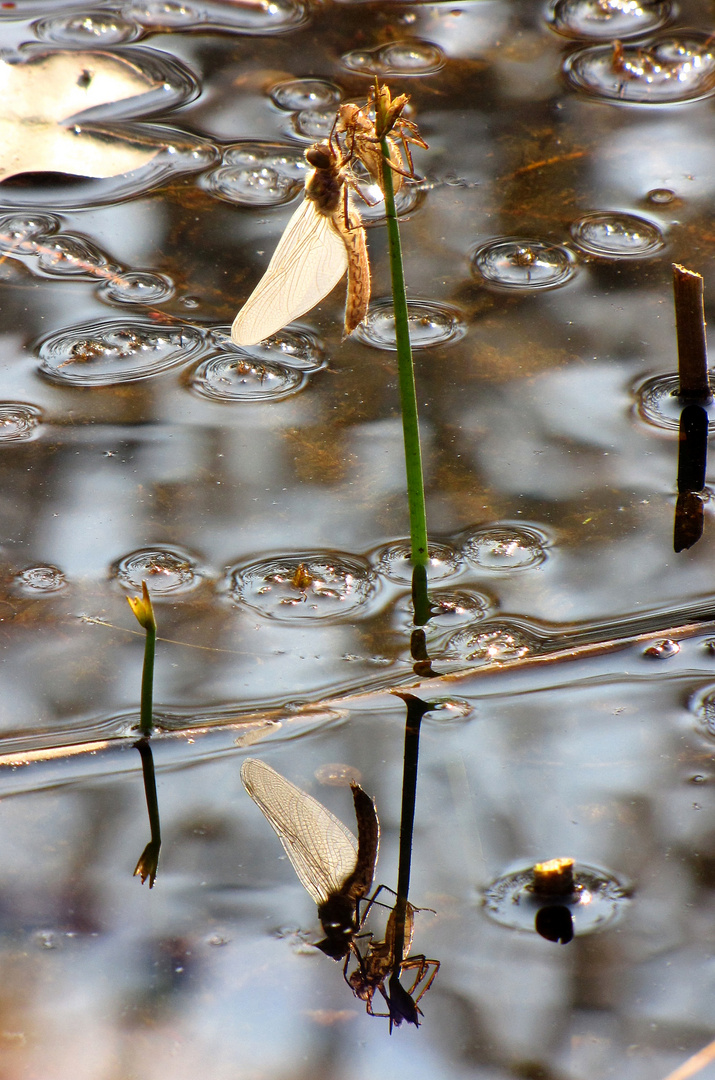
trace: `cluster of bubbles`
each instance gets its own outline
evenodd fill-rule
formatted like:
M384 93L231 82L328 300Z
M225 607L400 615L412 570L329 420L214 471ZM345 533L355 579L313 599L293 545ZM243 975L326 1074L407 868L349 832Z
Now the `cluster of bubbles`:
M197 328L181 325L158 326L148 321L122 319L81 326L47 336L39 346L40 372L53 382L78 386L101 386L138 381L186 363L204 347L204 334Z
M336 84L326 80L304 78L280 82L271 89L270 98L275 106L290 114L290 134L311 143L329 138L333 128L337 107L342 97L342 89Z
M173 282L166 276L147 271L124 270L97 247L85 238L68 233L60 233L60 219L56 215L26 213L0 217L0 250L5 256L21 262L34 274L46 277L101 281L97 292L106 302L122 304L157 304L169 299L174 293Z
M432 43L413 38L394 42L371 49L350 51L342 55L341 60L344 67L351 71L371 76L388 77L422 76L436 72L444 66L445 58L441 49Z
M126 3L111 11L92 9L60 14L39 20L34 26L38 37L59 45L108 47L128 43L156 32L213 31L243 34L264 34L286 32L307 22L309 8L300 0L234 0L230 5L216 0L197 0L188 4L177 0L149 0L143 3Z
M247 142L229 146L224 152L221 164L202 177L202 185L213 195L223 200L239 205L259 207L277 206L290 201L302 190L308 166L301 150L293 145L270 142Z
M282 330L260 344L246 348L239 348L231 343L229 326L215 329L207 336L209 345L220 350L212 353L196 367L189 377L189 388L201 396L217 402L227 403L276 400L297 393L307 385L307 376L325 366L325 356L316 336L305 330Z
M535 239L512 237L499 237L488 241L477 249L471 259L472 271L490 286L500 289L531 291L561 286L573 277L577 269L577 255L567 245ZM618 211L593 211L578 218L571 224L570 231L574 246L591 259L608 260L643 259L659 254L666 242L657 224L637 215Z

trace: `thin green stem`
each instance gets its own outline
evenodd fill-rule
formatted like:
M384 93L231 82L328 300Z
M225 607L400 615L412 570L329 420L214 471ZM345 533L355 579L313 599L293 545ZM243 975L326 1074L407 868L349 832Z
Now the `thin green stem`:
M140 730L143 736L150 736L153 728L153 689L155 654L157 633L156 624L146 626L145 648L142 678L140 712Z
M411 544L411 559L414 567L426 567L428 562L428 544L423 474L414 372L409 334L408 314L399 230L394 198L394 188L391 168L386 164L383 169L383 181L389 246L397 354L406 468ZM391 161L387 140L384 136L381 140L382 153L386 161Z

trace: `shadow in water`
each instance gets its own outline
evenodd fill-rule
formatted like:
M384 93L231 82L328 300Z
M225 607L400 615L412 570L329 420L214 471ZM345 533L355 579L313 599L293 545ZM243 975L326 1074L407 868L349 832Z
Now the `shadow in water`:
M708 417L706 410L699 404L686 404L681 412L679 430L679 449L677 482L678 492L674 524L674 549L676 553L690 548L702 537L704 522L704 503L702 494L705 484L707 461Z

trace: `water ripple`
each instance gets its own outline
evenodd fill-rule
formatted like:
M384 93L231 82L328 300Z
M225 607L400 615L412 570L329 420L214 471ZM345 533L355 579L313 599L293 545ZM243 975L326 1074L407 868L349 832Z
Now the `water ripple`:
M372 555L379 573L394 581L408 585L412 579L413 568L411 560L411 546L409 540L397 540L381 547ZM429 559L427 569L429 582L443 579L459 573L463 568L462 556L455 548L446 543L430 542L429 547Z
M133 591L141 591L142 581L145 580L150 593L155 599L189 592L197 588L204 576L198 565L197 560L185 551L175 547L138 549L120 559L112 568L111 575L126 589Z
M27 568L17 574L14 580L14 591L24 596L36 596L40 594L50 594L58 592L65 588L67 583L64 574L57 567L49 565L35 565Z
M542 533L533 529L505 524L479 528L465 535L462 549L466 560L482 569L502 573L526 569L540 564L546 559L547 537Z
M35 406L21 403L0 402L0 443L26 442L34 438L38 433L39 426L42 420L42 411Z
M612 46L594 46L576 52L565 62L564 71L572 87L599 98L626 104L660 105L695 101L715 94L715 52L710 37L689 32L685 36L663 37L650 44L622 46L618 41Z
M191 360L204 345L204 335L198 328L189 326L160 326L153 323L123 319L84 325L56 333L44 339L39 345L40 371L52 381L84 386L104 386L146 379Z
M657 225L635 215L612 211L601 211L586 214L572 223L570 230L574 242L584 251L595 256L614 259L632 259L648 257L657 254L665 245L664 238Z
M552 288L562 285L572 277L576 268L574 258L570 251L561 245L537 240L512 237L505 237L492 240L478 248L472 258L472 270L491 286L512 290L530 290Z
M466 332L466 326L457 311L445 305L426 301L410 300L408 304L408 318L410 342L413 349L429 348L458 341ZM378 300L373 303L367 318L358 328L355 335L363 344L379 349L396 350L394 310L391 300Z
M244 34L260 34L288 32L308 21L308 6L300 0L234 0L229 4L215 0L197 0L191 3L178 2L174 0L148 0L144 2L125 4L122 10L124 16L133 20L149 31L214 30Z
M39 20L34 27L38 38L62 45L89 47L95 46L106 47L127 43L136 40L143 32L136 22L128 20L115 11L90 10L61 15L55 15Z
M275 401L297 393L306 385L307 379L304 372L269 362L258 362L246 352L236 350L232 353L225 353L210 357L201 362L190 378L189 385L194 392L213 401L228 403L234 402Z
M659 2L643 3L638 0L555 0L551 5L548 20L550 27L558 33L568 37L610 40L627 38L659 29L668 21L672 13L672 4L667 0Z
M357 609L363 607L376 591L376 575L367 562L352 555L334 552L319 552L264 560L246 566L238 565L229 569L229 594L235 605L248 607L271 619L283 621L319 620L336 622L355 618Z
M107 302L121 304L158 304L170 299L174 294L174 284L168 276L146 271L133 271L116 272L102 284L97 291L100 297Z

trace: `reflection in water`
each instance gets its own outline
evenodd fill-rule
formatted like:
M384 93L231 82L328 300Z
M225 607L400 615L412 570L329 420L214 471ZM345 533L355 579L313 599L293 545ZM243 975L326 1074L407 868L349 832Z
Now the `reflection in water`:
M246 759L241 769L241 778L247 792L263 813L277 834L301 882L318 906L318 912L326 937L316 946L335 960L344 958L359 927L358 905L372 885L379 843L379 825L373 801L357 783L351 783L358 828L358 839L325 807L263 762L256 759Z
M678 494L675 513L674 530L674 549L676 553L690 548L702 537L704 522L704 504L701 492L705 485L707 461L708 417L706 410L701 405L691 404L685 406L681 412L679 434L678 474L677 478Z
M143 737L134 744L141 757L144 784L151 834L151 838L138 861L133 876L140 876L142 884L148 879L151 890L156 878L161 842L160 822L153 753L147 737Z
M404 935L401 963L396 963L395 942L397 919L397 910L393 907L388 918L384 940L380 941L370 940L365 953L361 954L353 940L351 950L358 963L351 973L347 974L350 954L346 960L344 976L358 998L366 1003L367 1014L375 1016L390 1016L390 1030L394 1024L398 1026L404 1020L419 1027L419 1014L418 1003L430 987L440 967L440 961L428 959L422 954L409 956L414 933L414 914L417 909L407 900L405 904ZM406 970L415 971L414 981L409 991L405 991L398 978L399 973ZM380 992L388 1007L388 1013L374 1012L373 999L376 991ZM369 904L374 903L379 892L385 886L379 886ZM385 990L385 983L390 975L390 994ZM419 993L414 997L416 990L421 986Z

